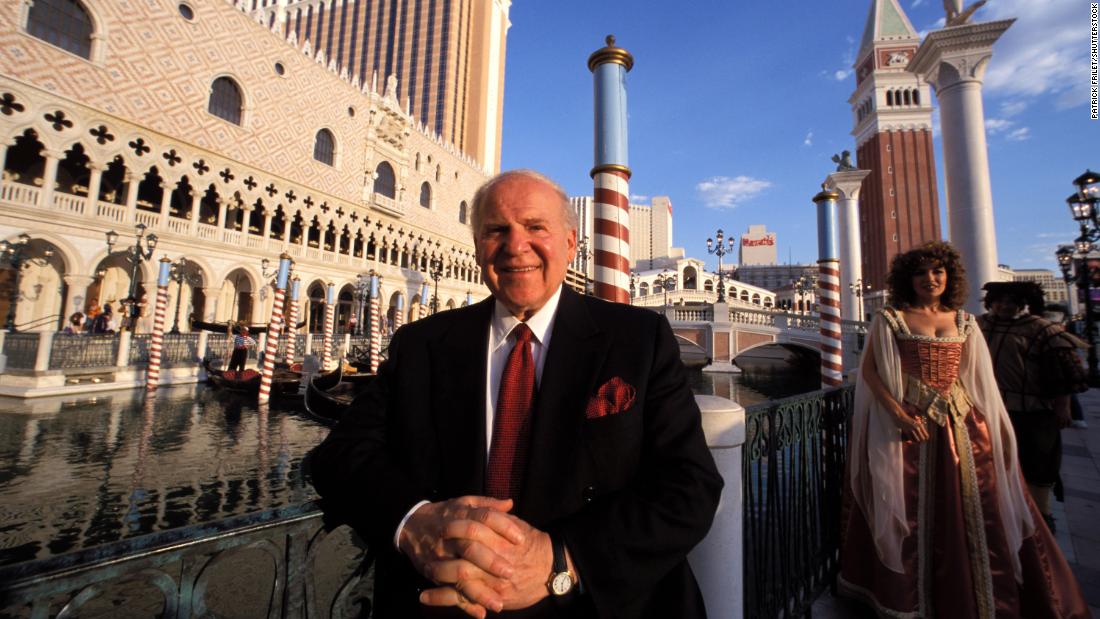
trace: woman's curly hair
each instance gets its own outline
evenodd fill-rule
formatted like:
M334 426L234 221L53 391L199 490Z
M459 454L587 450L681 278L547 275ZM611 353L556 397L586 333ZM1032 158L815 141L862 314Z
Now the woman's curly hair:
M916 301L916 292L913 287L912 279L917 270L924 265L931 264L943 267L947 273L946 287L939 303L943 308L953 310L962 307L966 300L968 289L965 271L958 251L948 243L940 241L931 241L909 251L896 255L892 261L887 280L887 284L891 305L900 308L908 307Z

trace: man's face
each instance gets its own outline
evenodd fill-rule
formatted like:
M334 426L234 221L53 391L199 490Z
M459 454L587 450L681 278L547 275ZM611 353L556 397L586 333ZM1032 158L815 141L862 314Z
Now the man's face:
M1017 298L1010 296L1003 296L991 303L991 310L999 319L1006 320L1010 320L1016 317L1022 310L1024 305Z
M534 178L512 177L495 186L490 194L481 217L479 229L475 231L477 258L490 291L514 316L522 320L529 318L547 302L564 280L568 265L574 257L576 244L576 230L568 229L559 195L550 187Z

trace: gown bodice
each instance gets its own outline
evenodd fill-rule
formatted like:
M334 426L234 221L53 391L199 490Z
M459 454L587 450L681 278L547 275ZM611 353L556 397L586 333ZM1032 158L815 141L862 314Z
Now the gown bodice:
M964 346L974 322L961 309L956 316L957 335L940 337L914 334L910 331L901 313L889 307L881 312L890 325L896 341L903 378L904 401L914 406L942 427L952 418L961 419L970 411L970 403L958 379Z

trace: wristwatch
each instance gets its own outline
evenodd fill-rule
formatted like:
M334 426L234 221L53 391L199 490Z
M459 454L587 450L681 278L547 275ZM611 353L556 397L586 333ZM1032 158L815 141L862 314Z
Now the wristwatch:
M550 537L552 548L552 570L547 585L551 596L558 598L565 596L572 592L576 583L573 573L568 570L564 544L557 536L551 533Z

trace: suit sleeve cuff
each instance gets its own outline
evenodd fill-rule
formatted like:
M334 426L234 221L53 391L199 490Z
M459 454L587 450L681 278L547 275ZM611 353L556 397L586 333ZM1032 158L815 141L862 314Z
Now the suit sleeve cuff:
M430 502L426 500L421 500L421 501L412 506L399 523L395 531L393 539L393 547L400 552L399 543L400 535L408 519L422 506Z

